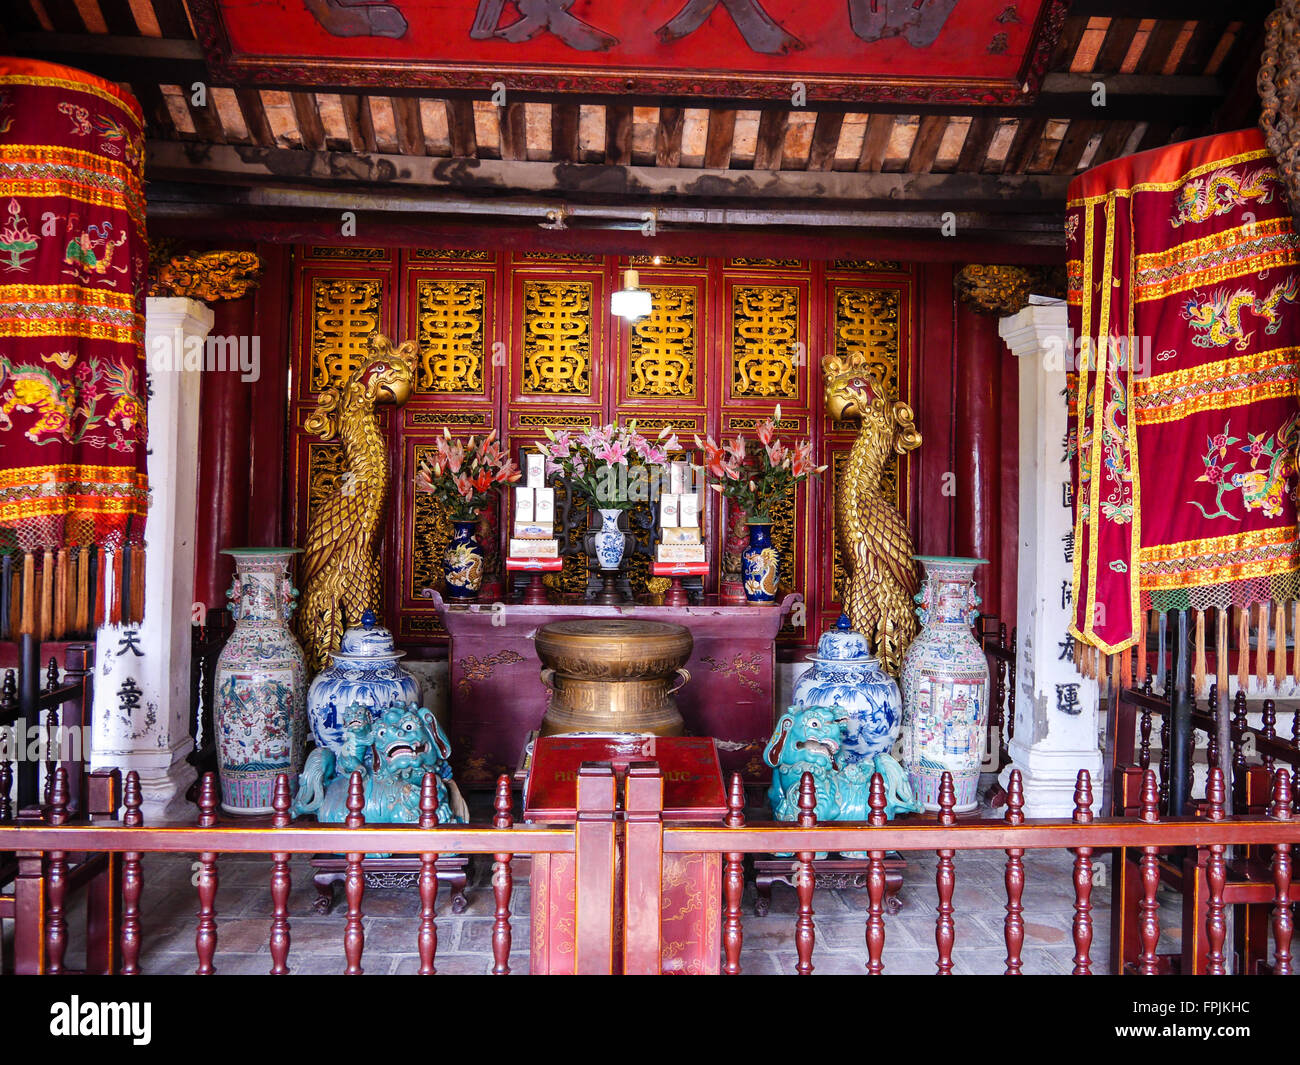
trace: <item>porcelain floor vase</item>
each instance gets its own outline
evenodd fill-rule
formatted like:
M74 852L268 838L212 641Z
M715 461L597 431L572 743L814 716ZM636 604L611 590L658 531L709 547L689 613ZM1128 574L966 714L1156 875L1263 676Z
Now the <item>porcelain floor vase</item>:
M771 604L776 601L779 579L779 554L771 539L772 523L751 521L748 525L749 543L741 555L743 585L747 602L757 604Z
M622 511L616 508L601 508L598 512L601 518L601 527L593 536L596 555L600 570L609 571L618 570L622 562L625 546L625 534L619 527L619 521Z
M289 625L299 596L288 570L298 549L243 548L223 551L234 556L236 571L228 597L236 625L216 663L214 721L223 809L229 813L251 815L273 813L272 798L277 775L286 773L293 793L304 759L308 727L305 709L307 669L303 652Z
M406 652L395 650L391 631L379 626L373 612L366 610L359 627L347 629L342 637L339 650L331 653L331 663L312 680L307 693L307 714L314 740L318 746L340 753L343 746L344 727L354 715L353 707L364 707L372 719L377 719L388 709L421 702L420 686L416 678L398 663Z
M474 536L479 520L452 520L453 534L444 556L444 578L447 597L455 599L474 599L478 596L484 577L484 552Z
M903 699L903 765L909 774L915 795L929 811L938 810L941 775L946 771L952 774L956 812L970 811L977 806L977 787L986 739L990 680L986 656L972 632L980 599L974 591L973 574L982 559L916 556L924 571L921 589L916 598L922 628L905 653L900 676Z

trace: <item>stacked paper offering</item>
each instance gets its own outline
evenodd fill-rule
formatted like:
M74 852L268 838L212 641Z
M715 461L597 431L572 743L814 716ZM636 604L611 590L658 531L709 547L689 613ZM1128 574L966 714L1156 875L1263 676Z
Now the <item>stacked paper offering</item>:
M702 542L699 526L699 497L694 493L667 493L660 496L660 542L657 548L656 560L661 563L676 562L705 562L705 547Z
M526 456L527 484L514 488L514 513L513 534L509 541L508 556L514 558L558 558L558 540L554 536L554 489L545 486L544 459L540 453L530 453Z

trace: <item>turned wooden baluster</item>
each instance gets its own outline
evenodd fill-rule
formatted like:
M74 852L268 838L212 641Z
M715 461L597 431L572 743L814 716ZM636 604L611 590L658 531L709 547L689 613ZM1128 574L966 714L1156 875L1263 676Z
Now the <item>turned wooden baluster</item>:
M743 852L727 852L725 856L724 883L724 916L723 939L725 960L723 971L725 975L738 975L741 971L740 957L743 941L743 925L741 916L742 898L744 889ZM724 826L731 828L743 828L745 823L744 810L745 796L742 778L739 773L734 773L731 780Z
M868 852L868 869L866 882L869 904L865 933L868 952L868 974L879 975L883 972L882 956L885 942L884 899L886 888L886 871L884 861L884 850L873 850ZM879 827L887 824L886 809L887 803L882 776L878 773L873 773L870 784L868 825Z
M952 949L955 937L952 898L955 886L954 849L939 849L937 853L936 883L938 895L937 917L935 938L938 949L937 975L951 975L953 970ZM957 822L954 811L955 797L951 773L945 771L942 775L940 784L938 821L940 825L950 826Z
M1007 858L1004 877L1007 896L1004 936L1007 950L1005 975L1022 975L1021 954L1025 931L1022 900L1025 879L1022 848L1010 848L1005 851ZM1024 802L1022 776L1019 769L1013 769L1009 777L1007 805L1005 821L1010 826L1022 825L1024 821L1023 806Z
M1228 778L1234 797L1244 800L1244 791L1246 776L1246 768L1245 739L1248 722L1245 692L1238 691L1234 703L1232 727L1232 744L1233 748L1232 765L1232 776Z
M420 871L418 881L420 904L420 918L417 942L420 961L419 975L435 975L435 961L437 945L436 915L435 911L438 886L436 863L439 855L435 852L425 852L420 855ZM437 784L439 780L434 772L428 771L423 776L421 789L419 827L424 830L432 830L438 826L437 808L438 802Z
M1073 971L1073 975L1092 975L1090 949L1093 937L1093 928L1091 912L1092 862L1092 847L1079 847L1075 849L1074 874L1075 899L1074 904L1073 938L1076 950ZM1073 820L1075 824L1090 824L1093 818L1091 809L1093 798L1089 772L1081 770L1078 775L1074 797L1075 805Z
M7 823L12 819L13 813L12 804L10 796L13 785L13 772L10 762L6 759L0 759L0 823Z
M1143 706L1141 711L1140 722L1140 742L1138 762L1140 767L1144 771L1150 768L1151 754L1152 714L1149 707Z
M346 861L345 888L347 911L344 933L344 946L347 975L363 975L361 963L364 946L364 936L362 903L364 891L364 852L348 852ZM347 828L355 830L363 827L365 823L364 810L365 801L363 779L360 771L354 771L349 780L346 804L348 812L345 822Z
M272 959L271 975L288 975L287 959L290 946L290 925L288 917L288 902L291 886L291 878L288 852L273 852L270 888L273 909L269 947ZM272 824L274 828L286 828L291 822L291 800L288 776L278 773L273 792L273 812Z
M1293 711L1291 729L1291 745L1296 754L1300 756L1300 710ZM1296 638L1297 644L1296 655L1300 657L1300 634Z
M48 893L46 937L47 973L55 975L62 973L67 943L67 928L65 906L67 889L68 865L65 851L51 851L48 855L47 886ZM67 824L68 781L65 767L58 765L51 774L50 801L48 820L51 825Z
M1159 788L1158 795L1161 809L1167 810L1169 798L1171 755L1171 713L1168 709L1161 716L1160 736L1161 742L1161 749L1159 767ZM1166 688L1167 692L1171 690L1172 682L1169 681Z
M1014 738L1016 695L1016 685L1013 680L1007 691L1007 708L1004 716L1005 722L1005 734L1002 745L1002 753L1006 755L1008 742ZM1018 640L1018 630L1013 627L1011 634L1011 649L1014 656Z
M1140 863L1140 876L1144 893L1138 905L1139 917L1139 929L1142 947L1138 966L1142 975L1155 975L1158 970L1157 950L1159 937L1157 890L1159 885L1159 846L1144 846ZM1150 823L1158 822L1160 797L1154 772L1149 770L1144 773L1141 800L1141 820Z
M512 940L510 917L510 906L513 886L512 865L512 854L507 851L494 854L492 881L495 907L492 940L494 962L492 971L493 975L506 975L510 973L509 958ZM509 776L502 774L498 779L495 797L494 827L500 829L513 828L512 801Z
M1276 740L1276 707L1273 699L1265 699L1262 706L1262 722L1261 735L1265 740ZM1275 765L1274 757L1265 751L1262 755L1262 763L1269 774L1272 775Z
M1208 944L1207 971L1209 975L1224 975L1227 971L1223 947L1226 934L1226 924L1224 892L1226 877L1225 844L1212 844L1209 849L1206 873L1209 889L1207 904L1206 931ZM1224 805L1225 799L1224 775L1220 768L1215 767L1209 771L1206 794L1207 800L1206 818L1210 821L1222 821L1225 817Z
M810 975L813 971L812 957L815 940L813 899L815 886L814 851L803 851L796 854L795 871L795 886L798 903L798 911L795 929L795 939L798 958L796 969L799 975ZM814 780L811 773L804 772L801 778L799 794L797 823L799 827L811 828L816 825L816 797Z
M1273 873L1275 890L1274 906L1272 912L1272 925L1275 948L1273 970L1273 975L1289 975L1294 972L1291 945L1293 933L1292 909L1289 896L1291 881L1291 864L1290 845L1284 842L1274 845ZM1288 821L1293 820L1291 779L1287 770L1281 769L1274 776L1270 816L1277 820Z
M129 851L124 854L122 869L121 974L134 975L139 973L139 958L141 947L139 905L142 892L142 852ZM124 809L123 824L129 828L141 827L144 823L141 809L142 799L138 771L132 770L127 774L123 792Z
M47 711L45 723L46 744L44 765L45 771L45 781L43 793L43 802L48 806L52 801L55 768L58 763L58 733L60 718L58 708L53 708Z
M199 902L196 931L197 975L210 975L216 972L213 963L217 940L217 927L215 917L215 902L219 880L217 864L217 853L208 851L200 854L197 887ZM202 779L199 795L199 828L213 828L217 822L217 797L218 789L215 774L207 773Z

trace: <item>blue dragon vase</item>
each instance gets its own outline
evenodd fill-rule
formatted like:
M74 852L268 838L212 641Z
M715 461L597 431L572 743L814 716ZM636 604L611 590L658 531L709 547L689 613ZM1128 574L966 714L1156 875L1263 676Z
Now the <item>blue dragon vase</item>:
M932 556L914 556L925 570L921 590L915 597L922 629L905 652L900 676L903 696L903 762L917 797L930 812L938 809L940 779L945 770L952 775L957 812L968 811L977 806L977 787L986 736L990 679L986 655L972 632L980 600L974 589L973 570L987 560Z
M444 567L445 593L447 597L457 599L477 599L484 575L484 552L473 535L479 521L473 520L452 520L453 536L449 543L444 556Z
M297 548L241 548L222 552L234 556L236 571L228 597L235 627L216 663L214 679L214 724L223 809L231 814L270 814L275 780L280 773L288 774L291 790L304 763L307 729L305 709L306 665L304 654L289 626L298 594L288 570Z
M361 707L369 712L369 720L377 719L391 708L420 702L420 688L417 679L398 663L405 653L394 649L392 632L377 625L374 613L368 609L362 616L361 626L347 629L341 639L339 651L331 652L331 664L313 679L307 693L307 715L316 744L337 754L343 749L346 728Z
M837 708L843 721L843 742L836 761L841 766L873 761L879 755L889 753L898 739L902 716L902 698L897 684L870 653L867 638L852 629L848 617L842 613L835 627L820 635L816 654L808 657L813 664L795 683L792 702L795 707L816 707Z
M741 554L743 584L747 601L754 604L770 604L776 602L779 574L779 555L771 539L772 523L752 521L748 523L749 544Z
M594 542L597 559L602 570L616 570L620 567L625 547L625 535L619 528L620 509L615 508L600 508L599 512L602 522L601 527L594 535Z

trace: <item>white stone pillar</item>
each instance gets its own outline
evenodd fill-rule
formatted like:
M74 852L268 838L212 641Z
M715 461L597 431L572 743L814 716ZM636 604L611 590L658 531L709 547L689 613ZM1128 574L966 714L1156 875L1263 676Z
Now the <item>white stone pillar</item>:
M1073 608L1068 598L1072 575L1073 526L1069 495L1070 474L1064 447L1066 433L1065 364L1073 349L1069 338L1064 301L1038 299L1016 315L1001 319L999 333L1019 362L1019 518L1015 734L1007 747L1012 761L1000 778L1005 787L1012 767L1022 772L1026 817L1069 817L1078 771L1086 769L1091 776L1095 809L1100 807L1103 767L1098 725L1099 697L1096 681L1083 677L1074 667L1067 627Z
M194 745L190 732L190 684L200 381L205 340L213 325L213 314L206 304L189 298L148 298L146 316L146 351L150 385L148 404L148 472L151 496L146 527L146 589L144 618L139 626L104 626L97 635L92 766L139 771L145 824L191 817L195 808L184 798L197 773L186 760Z

